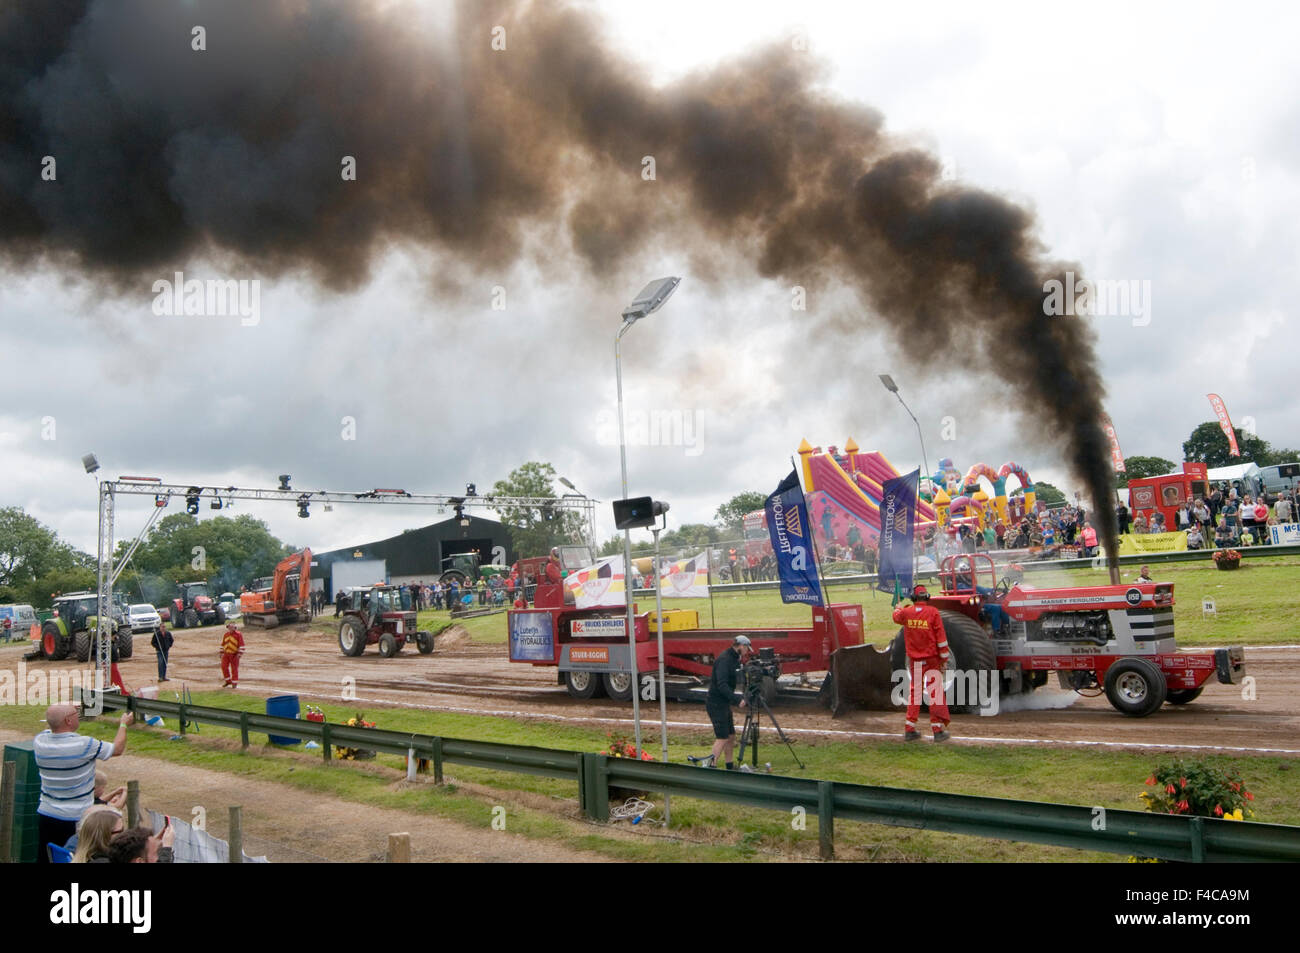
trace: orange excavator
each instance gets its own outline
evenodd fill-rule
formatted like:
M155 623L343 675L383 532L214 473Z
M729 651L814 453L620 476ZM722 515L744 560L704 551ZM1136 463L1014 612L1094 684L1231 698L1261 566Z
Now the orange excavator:
M267 587L256 587L254 591L240 594L240 609L244 623L273 627L283 622L305 622L310 620L310 571L312 554L309 548L283 560L276 566L273 577L258 582L270 582Z

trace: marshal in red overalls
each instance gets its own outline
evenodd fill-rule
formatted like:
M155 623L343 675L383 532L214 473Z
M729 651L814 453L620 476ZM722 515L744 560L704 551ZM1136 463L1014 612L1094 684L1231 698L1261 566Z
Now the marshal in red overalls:
M912 592L913 605L898 607L893 614L893 621L903 627L910 686L904 738L908 741L918 740L920 736L916 729L923 693L930 710L930 725L935 741L947 741L949 736L946 730L950 718L943 687L943 677L950 653L940 613L928 604L929 595L924 586L917 585Z

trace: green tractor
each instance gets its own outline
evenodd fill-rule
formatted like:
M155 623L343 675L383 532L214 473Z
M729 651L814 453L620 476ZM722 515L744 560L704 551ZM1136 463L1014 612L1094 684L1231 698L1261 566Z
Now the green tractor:
M38 657L56 661L65 659L71 654L79 662L86 662L90 660L93 639L98 623L97 615L98 595L92 592L80 592L58 596L53 603L54 616L43 623L38 648ZM119 658L129 659L133 652L133 636L120 606L115 604L111 611L113 626L117 639Z

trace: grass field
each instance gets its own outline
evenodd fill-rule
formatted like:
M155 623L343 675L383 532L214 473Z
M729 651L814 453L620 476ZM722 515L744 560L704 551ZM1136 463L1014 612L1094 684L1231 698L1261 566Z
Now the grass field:
M644 839L630 842L601 835L601 828L580 820L574 785L566 782L448 764L446 787L395 785L404 775L402 759L382 754L373 762L324 765L318 754L254 745L247 754L238 750L238 732L209 726L181 741L167 741L174 728L131 730L130 752L325 793L345 800L443 816L473 826L489 826L491 806L508 804L511 831L626 860L727 860L817 856L816 818L808 817L807 830L794 830L789 815L684 798L674 798L671 834L681 842L654 836L658 829L646 825ZM1052 751L1050 757L1033 748L902 746L890 743L800 742L796 749L807 767L799 770L784 747L766 744L761 753L775 773L889 786L1137 810L1144 780L1161 758L1129 752ZM838 857L900 861L1122 861L1114 855L845 822L835 825ZM609 743L603 730L544 721L383 709L366 712L381 728L580 751L600 751ZM1208 758L1209 763L1236 765L1254 793L1257 820L1300 825L1300 807L1293 796L1300 764L1284 758ZM30 706L0 708L0 726L32 733L43 711ZM198 693L195 703L253 711L264 711L264 699L218 693ZM681 763L687 753L705 753L712 739L705 733L670 738L670 759ZM84 732L107 739L113 734L112 719L86 723ZM324 704L328 719L339 723L356 713L351 706ZM658 752L658 736L651 731L644 740L648 749Z
M1175 620L1178 642L1183 646L1238 644L1274 644L1300 641L1300 557L1248 560L1235 572L1221 572L1208 563L1170 563L1153 570L1156 580L1175 583ZM722 627L809 626L809 609L800 605L783 605L776 590L717 595L713 600L664 599L664 607L699 611L701 625ZM828 589L831 600L861 603L867 639L879 645L889 641L898 631L891 619L891 595L861 586L835 586ZM1106 584L1109 578L1104 570L1083 569L1029 574L1027 583L1039 588ZM506 643L505 614L464 620L460 623L477 643ZM427 611L419 613L420 626L435 631L451 621L448 612ZM1218 616L1202 617L1202 599L1214 599ZM317 624L335 632L332 618L318 618ZM1135 578L1138 570L1129 568L1123 573L1125 582ZM638 602L641 611L653 608L653 599Z

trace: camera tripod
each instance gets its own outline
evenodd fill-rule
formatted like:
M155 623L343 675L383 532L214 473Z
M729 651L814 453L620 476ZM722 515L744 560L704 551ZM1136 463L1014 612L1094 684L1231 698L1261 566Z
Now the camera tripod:
M758 757L759 725L762 711L766 713L781 741L785 743L792 756L801 769L806 768L795 752L790 741L784 733L770 708L763 697L761 682L751 685L747 685L745 694L746 702L746 716L739 742L739 753L738 762L743 764L746 746L751 746L751 766L757 769Z

